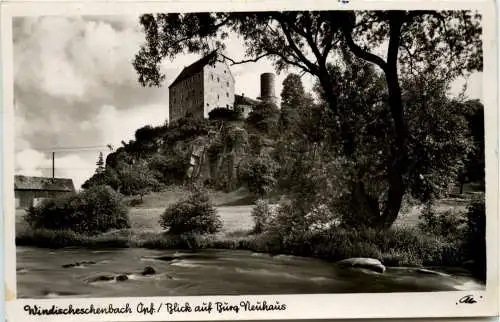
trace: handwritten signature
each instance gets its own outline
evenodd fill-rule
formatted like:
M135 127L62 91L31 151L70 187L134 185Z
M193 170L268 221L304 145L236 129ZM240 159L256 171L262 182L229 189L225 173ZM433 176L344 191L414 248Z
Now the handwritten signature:
M472 304L477 303L476 299L471 295L466 295L458 300L457 304L461 303L462 304ZM482 296L481 297L482 299Z

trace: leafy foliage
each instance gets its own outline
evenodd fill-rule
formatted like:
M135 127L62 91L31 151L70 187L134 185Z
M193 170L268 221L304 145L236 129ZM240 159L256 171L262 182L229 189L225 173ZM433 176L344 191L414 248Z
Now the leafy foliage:
M274 160L272 160L269 156L261 155L261 156L246 158L242 160L238 167L238 179L248 187L249 191L260 197L267 195L274 187L276 183L275 175L278 167Z
M241 114L239 111L220 107L222 108L216 108L210 111L209 114L209 119L212 120L229 121L233 121L241 119Z
M435 78L417 78L404 85L408 89L404 99L408 117L408 125L411 131L408 142L409 148L409 163L407 169L407 180L412 196L422 201L426 201L440 196L449 189L450 183L454 183L459 174L463 171L467 156L473 150L473 142L465 116L466 105L459 101L447 98L448 83Z
M484 106L480 101L475 100L465 102L464 112L467 120L468 126L473 142L473 149L469 151L468 157L465 164L465 169L460 175L459 179L461 183L474 182L479 182L484 189L485 171L485 151Z
M171 146L180 141L187 141L195 138L199 136L204 136L209 134L210 130L210 121L202 119L188 118L181 118L171 123L165 131L164 136L164 141L167 146Z
M85 181L81 188L88 189L92 187L105 185L110 187L117 191L119 191L121 184L121 182L117 172L110 167L106 167L102 172L96 172L92 177Z
M257 199L251 213L254 222L254 226L253 233L261 233L264 231L269 229L269 226L272 221L273 217L273 213L269 204L267 200L261 199Z
M472 269L476 276L484 280L486 280L486 225L486 210L484 196L472 202L468 209L467 216L467 230L466 239L467 241L465 250L468 257L473 260L474 264Z
M25 218L29 225L34 228L41 228L55 230L64 230L68 229L77 233L90 234L95 234L115 229L129 228L130 226L126 208L123 203L121 195L108 186L96 186L76 194L72 194L58 198L46 200L38 206L30 207Z
M278 125L280 113L279 110L275 104L267 102L264 102L254 107L252 111L250 112L246 121L249 126L253 129L261 133L272 137L277 135Z
M157 174L157 178L160 183L167 185L174 184L178 184L182 183L185 178L186 173L187 161L184 155L172 149L167 151L163 153L156 153L150 156L148 160L148 166L153 174Z
M462 233L464 224L465 224L465 219L462 214L451 211L447 211L443 213L436 213L431 203L430 202L425 205L421 215L420 216L421 221L419 223L419 227L422 232L433 235L443 236L444 238L448 238L455 239L459 238Z
M161 218L160 223L161 227L167 230L169 233L178 235L185 234L209 234L218 232L222 226L221 220L215 208L211 203L207 194L199 191L192 194L186 199L173 204L166 209Z
M305 110L312 107L314 103L313 98L305 93L301 78L299 75L291 73L283 80L283 88L281 94L281 104L280 127L280 132L282 133L293 132L303 118Z
M137 162L132 165L122 165L119 169L118 174L120 179L121 185L121 192L126 195L138 195L142 197L150 191L154 191L159 189L160 185L155 175L149 167L146 162Z

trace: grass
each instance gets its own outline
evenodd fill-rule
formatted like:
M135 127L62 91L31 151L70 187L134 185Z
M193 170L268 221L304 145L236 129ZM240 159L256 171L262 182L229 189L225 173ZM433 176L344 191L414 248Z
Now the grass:
M153 233L155 234L160 233L162 229L158 224L161 215L167 206L178 201L187 195L186 191L181 188L175 187L162 192L152 193L144 197L144 202L140 205L130 208L129 214L131 225L131 231L136 235ZM253 228L253 221L251 216L251 212L253 205L240 205L244 200L249 201L248 193L241 189L230 193L218 192L210 192L210 197L212 201L216 206L219 214L223 222L223 227L220 235L234 236L236 234L248 231ZM417 226L422 208L417 206L404 213L401 213L396 221L394 226L398 228L411 228ZM447 199L441 201L437 206L437 211L442 212L452 209L456 211L465 211L466 205L460 200ZM16 212L16 236L28 235L30 229L23 218L24 210L18 209Z
M135 207L136 209L165 208L187 196L189 194L184 187L172 186L160 192L153 192L143 197L143 202ZM209 191L209 197L215 206L232 206L253 205L253 199L245 189L242 188L228 193L221 191Z

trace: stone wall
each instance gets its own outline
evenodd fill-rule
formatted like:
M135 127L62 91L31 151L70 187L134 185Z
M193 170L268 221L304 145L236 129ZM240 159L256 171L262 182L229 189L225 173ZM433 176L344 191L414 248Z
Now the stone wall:
M197 73L188 78L183 80L169 89L169 120L172 121L180 118L186 116L187 113L191 113L195 117L202 118L203 116L204 82L203 70Z
M233 108L234 102L235 81L227 64L218 62L214 65L206 65L204 68L204 117L208 119L208 114L212 109L220 107Z

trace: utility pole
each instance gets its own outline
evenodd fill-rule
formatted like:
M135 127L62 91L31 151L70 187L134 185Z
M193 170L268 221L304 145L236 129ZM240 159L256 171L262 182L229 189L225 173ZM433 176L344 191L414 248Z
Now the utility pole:
M55 177L55 152L52 152L52 179L56 178Z

